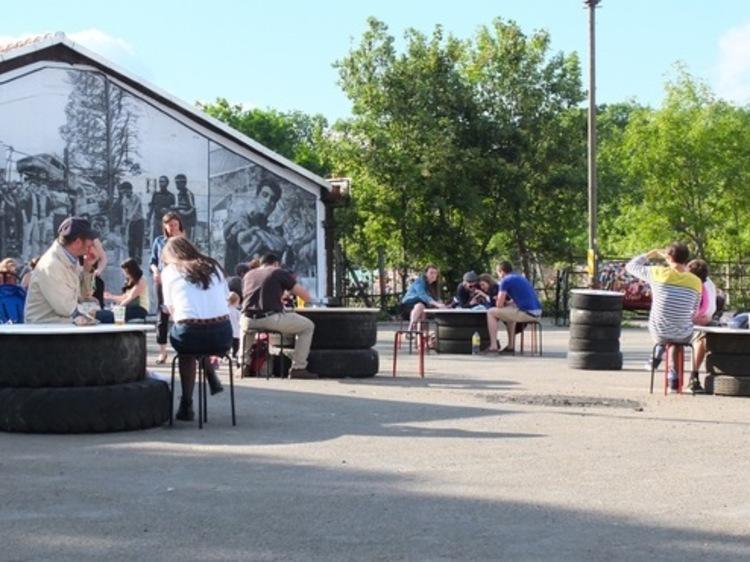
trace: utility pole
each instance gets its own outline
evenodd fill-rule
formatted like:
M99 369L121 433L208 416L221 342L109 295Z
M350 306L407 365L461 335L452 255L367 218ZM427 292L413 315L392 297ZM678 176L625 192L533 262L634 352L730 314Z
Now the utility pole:
M591 287L595 286L598 275L597 208L597 171L596 160L597 148L596 125L596 91L595 68L595 10L602 0L584 0L584 4L589 8L589 97L588 120L588 249L587 260Z

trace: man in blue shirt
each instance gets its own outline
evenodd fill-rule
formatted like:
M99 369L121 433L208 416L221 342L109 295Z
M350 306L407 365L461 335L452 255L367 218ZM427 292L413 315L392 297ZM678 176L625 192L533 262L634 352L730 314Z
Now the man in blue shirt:
M498 320L504 321L508 336L508 344L500 353L514 353L516 322L536 322L542 315L541 305L533 287L526 278L519 274L513 272L511 263L505 260L497 267L497 272L500 279L499 290L495 306L487 311L487 324L490 337L490 343L489 352L498 352L496 335Z

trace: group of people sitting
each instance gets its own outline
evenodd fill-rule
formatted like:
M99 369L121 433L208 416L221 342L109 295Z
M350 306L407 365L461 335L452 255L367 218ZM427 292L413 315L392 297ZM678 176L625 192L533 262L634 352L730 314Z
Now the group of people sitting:
M496 271L498 279L489 274L478 275L472 271L466 273L451 302L445 303L440 299L439 282L439 272L436 266L429 264L422 273L408 288L401 302L402 317L409 320L409 330L413 329L420 323L426 320L426 308L463 308L481 310L486 310L486 318L490 341L489 353L514 353L516 328L519 323L538 322L542 314L542 307L533 286L524 276L514 271L511 262L503 261L497 267ZM499 321L505 324L507 335L507 345L500 350L496 336Z
M159 363L166 362L166 337L178 353L182 395L176 417L180 420L194 420L192 398L198 357L204 358L207 379L212 394L222 391L222 386L209 357L224 355L239 343L240 318L242 335L249 337L251 331L271 330L298 336L290 373L290 378L317 378L305 368L315 325L310 320L284 309L282 299L286 292L310 301L308 291L297 282L293 274L281 268L278 256L264 255L256 268L247 271L242 280L242 295L231 293L222 267L215 259L203 253L185 237L180 214L169 212L162 217L163 235L155 240L150 263L159 300L158 341L160 345ZM106 259L98 234L87 220L79 217L68 217L61 224L54 242L39 260L30 277L23 319L28 323L71 323L81 326L113 322L111 311L86 306L94 301L96 272ZM127 308L126 318L146 317L148 306L148 288L141 269L135 260L129 259L120 264L126 281L121 294L103 293L104 298Z

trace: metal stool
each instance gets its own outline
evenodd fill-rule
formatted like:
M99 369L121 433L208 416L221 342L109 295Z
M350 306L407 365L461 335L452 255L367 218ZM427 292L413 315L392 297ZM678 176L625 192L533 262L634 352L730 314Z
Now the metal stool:
M520 334L521 338L520 343L520 351L522 355L524 353L525 333L525 328L530 327L531 331L530 338L530 353L533 355L537 353L540 357L543 356L542 337L542 325L541 318L537 319L538 320L519 323L516 324L516 335Z
M174 410L175 376L175 369L178 361L181 356L194 358L198 363L196 382L198 389L198 413L199 429L202 429L204 420L207 422L207 383L205 375L205 361L208 361L210 356L217 356L222 358L229 357L230 396L232 420L232 425L236 426L236 420L235 401L233 377L233 368L230 354L228 351L221 354L211 354L197 355L184 353L184 354L177 353L172 360L171 379L170 412L170 426L173 426Z
M660 345L664 347L664 394L667 395L668 391L668 377L670 369L670 353L671 349L676 347L676 362L675 369L678 376L678 387L677 392L681 395L684 382L684 353L687 346L691 351L691 356L692 370L695 371L695 353L692 343L667 342L662 344L655 344L652 349L651 366L650 393L653 394L656 356L656 350Z
M393 369L393 377L396 378L397 364L397 357L401 344L401 335L407 335L412 337L411 341L416 337L419 354L419 373L421 378L424 378L424 359L428 338L422 329L416 330L402 330L400 329L395 331L394 340ZM411 345L410 347L410 354L411 352Z

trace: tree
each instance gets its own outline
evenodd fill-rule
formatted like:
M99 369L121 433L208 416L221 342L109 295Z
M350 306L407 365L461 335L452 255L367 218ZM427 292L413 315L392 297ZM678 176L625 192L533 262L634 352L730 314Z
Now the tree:
M540 31L527 38L516 24L497 19L490 28L482 28L474 40L462 41L444 33L439 25L429 37L411 29L406 32L404 53L398 53L384 23L372 18L358 46L337 63L341 85L353 104L353 118L337 125L341 149L337 154L354 178L357 249L362 260L373 260L372 248L385 247L392 262L408 268L429 261L453 269L454 280L466 269L486 269L492 256L510 255L521 259L527 271L535 257L570 256L575 239L584 226L585 119L577 105L583 98L576 55L549 55L549 36Z
M707 86L689 75L684 68L678 67L676 78L667 83L665 101L660 109L634 108L622 132L602 144L606 167L624 180L624 188L613 194L619 201L620 211L606 234L608 246L626 255L678 239L688 242L696 254L705 258L734 259L745 257L750 249L750 230L748 226L750 197L747 187L750 176L750 112L716 99Z
M198 103L198 107L207 114L222 121L231 127L316 174L323 176L329 175L331 165L325 152L322 147L326 141L325 137L328 125L327 120L320 114L310 115L297 111L284 113L271 109L245 108L237 103L233 105L224 98L218 98L214 103Z

